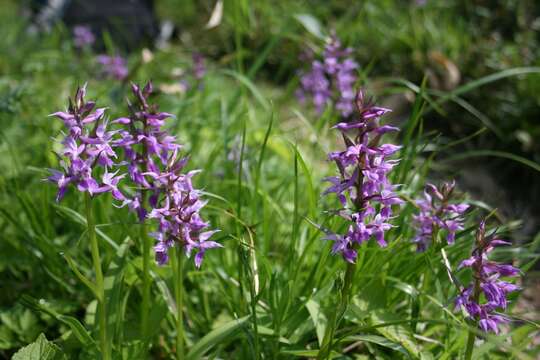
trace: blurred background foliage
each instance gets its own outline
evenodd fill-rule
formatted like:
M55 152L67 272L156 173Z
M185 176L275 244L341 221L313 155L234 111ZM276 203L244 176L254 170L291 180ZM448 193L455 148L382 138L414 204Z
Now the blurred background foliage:
M223 63L231 62L235 51L235 32L242 35L242 58L251 65L261 52L271 50L259 75L276 84L287 83L303 65L299 57L307 44L313 46L313 37L305 39L305 29L297 19L298 14L309 14L321 29L333 29L346 44L354 49L356 58L372 79L391 77L405 78L417 84L427 75L430 88L437 90L452 90L473 80L510 68L540 66L540 4L533 0L485 1L481 0L463 1L339 1L229 1L224 3L225 18L219 28L203 31L216 1L187 1L181 6L174 0L156 1L158 13L161 19L169 19L177 25L180 40L188 46L195 47ZM523 76L517 79L511 77L492 84L488 89L468 93L464 98L491 122L492 132L485 136L494 139L493 145L521 153L538 161L540 128L539 115L540 96L538 76ZM445 117L435 115L426 122L448 127L460 135L467 134L480 123L477 117L454 104L454 108L449 108ZM235 10L240 2L240 11Z
M295 86L294 78L299 69L305 68L300 55L308 48L321 50L322 42L316 37L335 31L345 44L354 49L354 55L362 69L362 82L371 84L380 96L402 91L391 86L397 78L418 85L426 77L428 87L437 102L439 96L445 99L441 107L428 109L424 122L425 128L454 139L463 138L484 127L488 130L466 143L464 150L473 151L487 149L513 154L536 162L540 161L540 42L540 3L533 0L490 1L486 0L397 1L393 0L367 1L247 1L243 0L225 1L223 22L216 28L204 30L216 1L185 1L183 7L173 0L156 1L158 13L162 19L169 19L177 25L179 41L189 48L197 48L224 65L234 63L239 56L246 65L261 65L257 76L275 85ZM539 202L530 199L540 199L540 189L535 171L520 164L496 157L479 159L471 151L467 164L478 163L494 178L498 188L505 188L520 204L512 203L507 208L531 207L535 215L540 214ZM412 102L399 97L391 103L397 118L410 112ZM484 189L477 189L484 195L498 197L489 183ZM263 64L256 64L262 53L268 54ZM237 51L236 40L241 38L241 52ZM497 206L505 207L504 203L513 200L501 200ZM487 78L486 86L477 80ZM493 75L497 81L488 80Z

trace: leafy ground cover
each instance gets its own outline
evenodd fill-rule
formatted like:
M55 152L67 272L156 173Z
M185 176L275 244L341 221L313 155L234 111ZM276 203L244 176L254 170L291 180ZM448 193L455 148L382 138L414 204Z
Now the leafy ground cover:
M525 240L515 241L519 228L534 220L509 217L491 204L489 196L479 199L449 185L461 170L454 161L474 157L505 159L495 165L525 172L532 200L538 175L535 114L538 110L537 18L517 1L493 8L478 2L405 3L383 0L350 7L348 2L248 2L225 2L222 20L215 29L203 29L216 3L188 1L181 13L175 1L158 1L158 11L185 26L185 34L166 48L133 52L122 59L99 57L90 47L76 48L71 31L60 25L47 34L28 34L28 21L17 16L18 4L11 2L1 9L0 84L0 229L0 346L2 357L18 359L106 358L123 359L169 358L276 359L303 358L375 359L534 358L538 357L538 310L521 304L522 291L509 284L528 288L524 279L535 279L540 237L529 231ZM105 108L111 129L122 130L122 121L112 124L115 119L131 117L126 100L139 105L130 83L144 85L151 79L155 90L149 100L171 116L162 127L182 145L181 153L190 156L185 171L201 169L192 182L207 202L200 215L219 231L210 238L224 248L207 250L201 268L181 252L169 251L170 261L162 266L148 260L150 233L158 228L155 218L143 222L110 193L92 196L90 212L85 204L90 197L71 185L62 201L55 202L57 187L42 180L51 175L47 169L62 169L57 155L65 146L59 142L72 128L49 114L68 110L67 100L87 81L86 98ZM333 30L352 51L355 104L359 87L377 97L377 104L393 108L393 116L363 101L361 109L344 115L332 100L318 114L309 95L303 104L294 95L312 62L298 59L307 46L321 62ZM493 233L514 244L495 247L488 259L520 269L519 275L509 267L496 268L483 257ZM352 183L357 189L342 188L324 196L328 177L338 177L334 184ZM398 132L371 125L357 133L353 124L373 124L371 113L384 125L400 127ZM120 192L132 196L144 185L120 182ZM107 56L123 54L105 35ZM379 169L371 173L349 171L349 166L367 167L366 162ZM371 180L392 194L366 190ZM507 19L506 13L515 15L516 23L498 25L496 19ZM327 155L332 155L347 171L340 172ZM101 259L96 263L92 243L97 244ZM357 241L345 240L351 225ZM504 39L480 43L496 33ZM359 185L370 195L359 200ZM477 229L486 218L487 233ZM389 166L382 176L379 161ZM207 54L204 64L195 52ZM374 214L364 212L372 201ZM402 107L390 105L397 97ZM347 85L336 89L342 96Z

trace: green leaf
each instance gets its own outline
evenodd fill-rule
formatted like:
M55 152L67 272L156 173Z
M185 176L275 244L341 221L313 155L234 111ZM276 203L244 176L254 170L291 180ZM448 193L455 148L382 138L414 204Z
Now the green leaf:
M498 157L508 159L520 163L533 169L540 172L540 164L520 156L510 153L501 151L489 150L472 150L474 151L469 151L458 154L445 159L444 161L451 161L465 159L473 157L483 157L487 156L492 157Z
M391 341L384 337L376 335L354 335L356 336L351 336L344 339L347 341L361 341L370 342L399 352L407 356L408 356L407 350L401 345L395 342Z
M57 360L68 359L58 346L48 340L42 332L36 340L32 343L23 348L22 348L13 355L12 360Z
M281 351L281 353L296 356L310 358L316 358L318 354L319 350L283 350L285 351ZM330 355L330 358L334 358L342 355L334 351L332 351Z
M391 325L393 326L379 327L376 329L380 334L390 341L401 345L411 355L416 358L419 358L420 350L413 337L409 331L405 327L398 325ZM382 311L375 311L377 312L372 312L371 319L374 325L383 323L391 321L396 319L393 315Z
M22 343L29 343L33 341L40 332L40 326L37 318L31 310L19 305L15 305L14 307L4 310L0 312L0 324L11 332L17 335ZM20 342L15 347L20 346Z
M476 88L504 78L508 77L531 74L536 74L540 73L540 67L517 67L515 68L507 69L472 81L455 89L447 95L438 100L437 103L441 103L454 97L468 92Z
M120 326L124 321L123 301L124 285L125 264L128 257L127 252L131 243L129 237L127 237L120 246L116 253L115 257L111 262L105 275L104 282L105 297L108 309L108 317L107 321L108 327L108 333L112 340L117 336L120 329Z
M70 267L80 281L89 288L96 297L99 298L99 294L94 284L86 277L79 271L77 266L73 260L69 255L65 254L63 254L63 255L67 262L69 267Z
M321 310L319 303L312 299L309 299L305 305L315 326L319 345L321 345L323 340L327 325L328 322L326 317Z
M87 225L85 217L74 210L64 206L56 204L52 205L62 214L74 222L84 226L85 228ZM120 246L114 242L111 238L98 228L96 228L96 233L108 243L113 249L118 250Z
M247 77L237 72L229 70L222 70L223 73L232 77L239 81L243 85L251 92L253 96L265 110L269 110L270 106L268 102L254 83Z
M69 326L73 333L77 338L84 346L88 346L95 345L94 341L84 326L75 318L71 316L61 315L57 315L57 319L62 322Z
M218 328L213 330L197 342L191 349L187 355L186 360L192 360L199 359L207 352L215 346L221 343L226 339L231 340L233 339L235 333L240 330L249 319L249 315L241 318L231 321L223 325Z
M264 336L272 337L276 337L276 334L274 330L264 326L258 325L258 329L259 335ZM279 342L286 344L291 344L291 343L287 338L283 337L279 337Z
M59 314L55 311L43 300L39 301L32 297L28 295L23 295L21 301L22 304L36 311L43 312L60 321L69 326L73 333L82 344L87 347L90 346L95 346L95 343L89 333L83 325L75 318L71 316L63 315Z

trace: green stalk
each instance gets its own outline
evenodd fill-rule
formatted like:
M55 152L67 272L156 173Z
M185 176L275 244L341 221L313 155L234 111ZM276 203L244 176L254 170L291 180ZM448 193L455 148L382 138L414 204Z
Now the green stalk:
M150 270L151 246L150 239L147 235L147 231L146 222L142 221L140 229L140 236L142 243L143 269L143 286L142 293L141 316L141 333L146 342L148 334L148 318L149 310L150 288ZM143 192L143 199L142 203L144 205L145 195Z
M91 252L95 274L95 283L97 294L98 309L97 311L99 315L99 329L101 353L104 360L108 360L111 358L109 344L107 334L107 319L105 298L103 273L102 272L100 256L98 244L96 236L94 216L93 212L92 199L89 193L85 193L85 202L87 226Z
M176 360L184 360L184 345L183 340L184 336L183 319L183 261L182 250L179 246L175 246L176 250L171 257L171 264L173 268L173 278L177 313L176 320Z
M471 328L468 332L468 336L465 354L464 356L464 360L471 360L474 347L474 345L476 337L476 332L473 330ZM478 279L475 279L474 289L473 296L473 301L477 303L480 295L480 284ZM476 327L476 321L472 320L470 325Z
M327 326L321 347L316 360L325 360L330 358L333 342L334 335L348 306L356 267L356 263L348 263L345 275L343 287L341 289L341 296L337 311L332 312Z
M236 221L236 230L239 241L237 245L238 267L239 296L240 306L240 312L242 315L245 311L246 307L244 295L243 281L245 268L244 261L244 251L242 241L242 234L240 229L240 225ZM236 208L237 217L240 219L242 215L242 175L245 144L247 126L244 118L243 126L241 147L237 175L237 210Z
M333 340L335 332L338 327L347 308L350 300L350 295L353 283L353 280L357 265L357 263L347 263L347 267L343 285L340 292L341 292L340 300L337 311L332 312L325 333L321 347L316 360L322 360L329 359L333 344ZM356 211L364 210L365 200L362 196L358 196L354 201L354 206ZM363 175L359 175L355 184L357 194L362 194L363 179ZM343 134L344 143L347 145L350 140ZM365 132L359 135L360 140L365 137ZM364 165L362 160L360 163L360 168ZM353 245L355 250L358 247Z
M143 337L143 343L150 342L147 338L149 333L148 324L151 286L150 281L151 241L147 234L146 219L143 219L140 229L140 238L142 245L143 271L143 286L142 293L141 316L141 333ZM145 190L141 190L141 206L146 209L147 195ZM145 159L147 158L147 145L143 144L142 154ZM145 119L143 131L147 133L147 125ZM145 345L144 350L144 355L149 347Z

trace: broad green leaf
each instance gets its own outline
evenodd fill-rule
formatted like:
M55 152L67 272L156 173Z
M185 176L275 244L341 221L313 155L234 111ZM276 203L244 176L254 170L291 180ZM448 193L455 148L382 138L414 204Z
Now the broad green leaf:
M413 337L409 331L404 327L399 325L393 325L391 326L379 327L375 329L384 337L392 342L399 344L408 351L411 356L418 358L420 353L420 350ZM391 314L380 311L373 311L371 317L372 323L374 325L391 321L397 319Z
M23 295L21 301L24 305L36 311L44 312L45 313L69 326L79 341L85 346L94 346L95 343L90 334L82 324L75 317L69 316L59 314L48 305L45 301L41 300L39 301L32 297L27 295Z
M62 352L60 348L52 342L48 341L42 332L34 342L21 349L13 355L12 360L63 360L68 358Z
M15 305L15 306L0 312L0 324L14 334L22 343L28 343L33 341L39 333L41 327L35 314L29 309L19 305Z
M327 325L327 318L321 310L320 304L314 300L310 298L305 305L315 326L319 345L321 345L323 340Z

